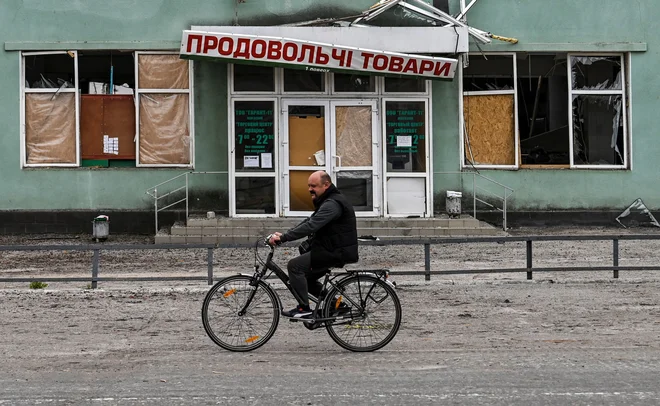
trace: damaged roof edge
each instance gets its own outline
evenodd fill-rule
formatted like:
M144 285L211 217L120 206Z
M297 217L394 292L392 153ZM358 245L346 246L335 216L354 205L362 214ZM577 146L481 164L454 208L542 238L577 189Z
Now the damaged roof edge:
M537 42L533 43L520 42L514 45L507 43L494 42L490 44L477 44L474 42L470 42L470 52L567 52L646 52L648 49L646 42L585 42L563 43L541 43Z
M190 30L214 33L227 33L295 39L367 49L384 49L399 52L426 54L456 54L468 52L469 48L467 28L461 27L366 27L362 28L348 27L307 27L273 26L192 26ZM425 41L409 41L411 37L425 38Z

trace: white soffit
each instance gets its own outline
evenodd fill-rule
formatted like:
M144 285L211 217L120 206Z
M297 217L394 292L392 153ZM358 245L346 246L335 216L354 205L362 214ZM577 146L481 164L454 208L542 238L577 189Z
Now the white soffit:
M368 49L380 49L395 52L435 54L444 54L465 53L469 51L467 27L301 27L279 26L192 26L191 30L198 31L243 34L274 37L293 38L301 40Z

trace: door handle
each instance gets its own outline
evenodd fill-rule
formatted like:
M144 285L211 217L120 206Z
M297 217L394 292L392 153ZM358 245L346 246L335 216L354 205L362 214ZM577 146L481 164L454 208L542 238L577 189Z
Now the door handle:
M341 164L341 156L335 155L331 156L336 159L336 161L337 165L333 167L333 172L338 172L342 165Z

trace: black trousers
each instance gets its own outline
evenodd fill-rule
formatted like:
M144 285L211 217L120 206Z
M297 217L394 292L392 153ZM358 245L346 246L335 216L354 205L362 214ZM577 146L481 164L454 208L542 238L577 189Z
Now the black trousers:
M290 260L287 265L290 282L294 291L297 293L301 300L300 305L306 306L309 305L309 293L317 297L319 296L322 286L318 279L322 277L327 271L327 269L320 269L312 270L311 263L311 253L308 252Z

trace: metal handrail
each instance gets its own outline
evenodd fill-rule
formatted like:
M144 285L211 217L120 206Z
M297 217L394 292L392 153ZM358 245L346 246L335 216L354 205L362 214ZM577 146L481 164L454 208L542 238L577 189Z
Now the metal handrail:
M472 179L473 217L477 218L476 208L478 202L488 205L498 211L502 212L503 216L503 230L507 231L507 206L509 197L515 192L514 189L490 178L473 171L440 171L433 174L446 175L460 175L462 184L462 177L466 175L471 175ZM490 183L503 189L502 195L490 191L476 185L476 180L478 177ZM478 197L477 192L479 190L499 200L502 204L502 209Z
M202 171L198 172L192 171L187 171L154 186L148 189L145 193L154 198L155 233L158 234L158 213L166 209L181 203L185 202L186 222L189 216L189 175L212 174L228 174L228 171ZM477 201L487 205L503 213L503 228L506 232L507 226L507 199L514 193L514 189L487 177L476 172L454 171L448 172L434 172L434 174L447 174L464 176L465 175L472 175L473 194L473 217L477 219L476 210L476 205ZM503 195L501 196L476 185L476 179L477 177L503 188ZM162 186L166 185L185 176L185 185L161 195L158 194L158 189ZM184 189L185 187L185 197L164 207L159 207L159 201L164 198ZM496 198L502 202L502 207L501 209L477 197L477 189Z
M155 192L157 188L161 186L171 182L187 174L192 172L193 171L188 171L174 177L170 179L160 183L150 188L146 191L146 193L155 198L156 197ZM151 190L153 190L155 194L150 193Z
M169 208L181 203L185 202L186 222L189 216L189 175L194 174L228 174L228 171L187 171L154 186L144 192L154 199L155 233L157 234L159 229L158 226L158 213ZM161 195L158 194L158 189L162 186L166 185L182 177L185 177L185 185L177 188ZM185 189L185 197L175 202L159 208L158 202L165 197L172 195Z

